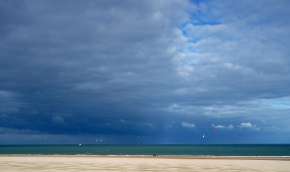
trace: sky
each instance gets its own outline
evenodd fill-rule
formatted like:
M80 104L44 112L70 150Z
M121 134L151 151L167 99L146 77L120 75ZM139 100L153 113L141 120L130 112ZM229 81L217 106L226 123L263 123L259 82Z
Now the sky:
M0 144L72 144L79 143L102 144L205 144L280 143L290 143L290 0L242 0L238 1L226 0L111 0L61 0L0 0Z

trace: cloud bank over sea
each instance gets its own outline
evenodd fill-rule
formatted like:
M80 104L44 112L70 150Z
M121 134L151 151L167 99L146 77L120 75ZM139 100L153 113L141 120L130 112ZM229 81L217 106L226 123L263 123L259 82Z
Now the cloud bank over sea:
M206 135L206 143L290 143L290 121L290 23L288 17L290 13L290 2L283 0L247 0L236 2L229 0L214 1L208 0L161 0L121 1L109 0L89 1L26 0L22 1L0 1L0 144L17 143L100 143L144 143L204 143L202 136Z

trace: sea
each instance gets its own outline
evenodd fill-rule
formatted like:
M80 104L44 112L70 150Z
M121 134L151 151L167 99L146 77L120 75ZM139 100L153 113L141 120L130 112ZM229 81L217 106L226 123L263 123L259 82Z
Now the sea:
M116 156L120 155L129 156L150 156L154 155L159 156L290 156L290 144L260 145L228 145L230 144L224 145L165 145L98 145L100 144L94 145L91 144L87 145L77 144L75 145L0 145L0 155L13 155L11 154L24 155L101 155Z

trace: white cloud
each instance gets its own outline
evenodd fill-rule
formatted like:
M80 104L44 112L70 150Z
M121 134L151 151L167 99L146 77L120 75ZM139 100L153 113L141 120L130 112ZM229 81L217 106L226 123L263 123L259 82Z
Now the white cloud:
M184 120L181 124L182 127L187 128L195 128L196 127L194 123L184 122Z
M241 123L240 124L240 128L252 128L253 126L253 124L249 122L243 122Z
M246 129L255 130L259 131L261 129L254 124L250 122L241 122L240 124L235 126L232 124L226 125L216 124L212 124L212 128L219 129L226 129L231 130L235 128Z
M218 125L212 124L212 127L216 129L234 129L234 125L230 124L226 126L227 125L223 125L217 124Z
M241 122L238 127L242 129L247 129L260 130L260 128L256 126L257 125L250 123L252 122Z

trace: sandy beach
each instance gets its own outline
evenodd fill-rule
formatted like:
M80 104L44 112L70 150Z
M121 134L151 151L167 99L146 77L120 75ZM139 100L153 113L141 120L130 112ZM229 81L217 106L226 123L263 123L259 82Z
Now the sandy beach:
M226 171L233 172L289 172L290 166L290 162L288 158L223 158L225 157L217 158L182 158L172 157L168 158L162 157L155 158L147 157L111 157L89 156L24 156L0 156L0 171L5 172L73 172L114 171L114 172L121 171L128 171L132 172L139 171L163 171L206 172L224 172Z

